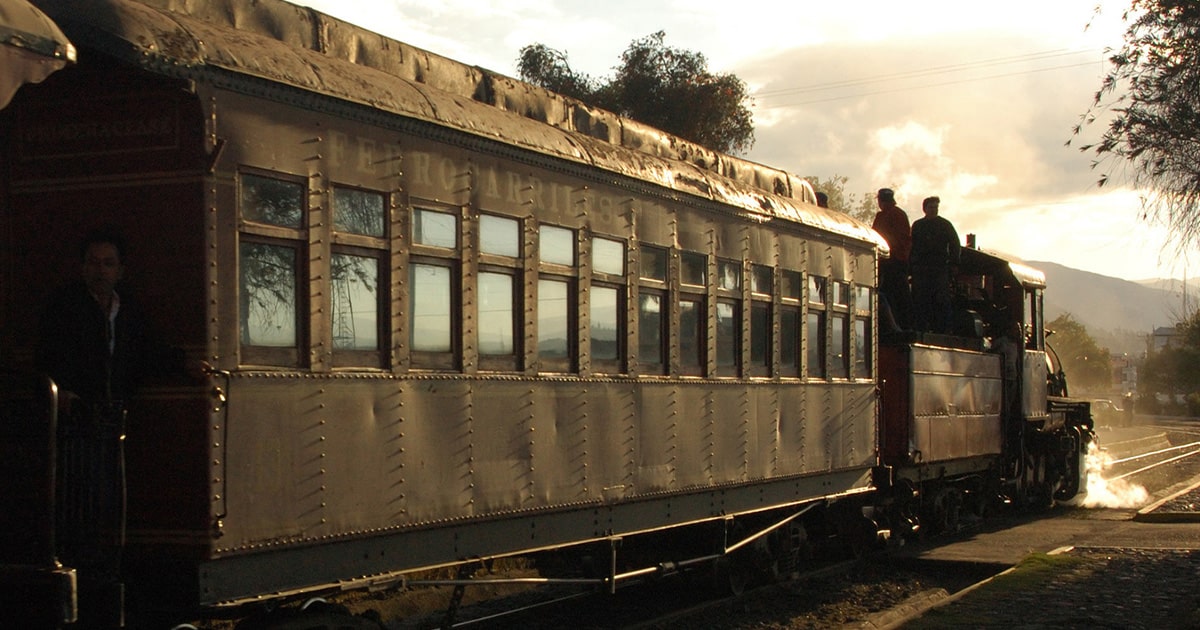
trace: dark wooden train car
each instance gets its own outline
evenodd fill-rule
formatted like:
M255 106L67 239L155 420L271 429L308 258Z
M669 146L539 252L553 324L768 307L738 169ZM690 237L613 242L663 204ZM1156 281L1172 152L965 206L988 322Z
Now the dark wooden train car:
M129 403L126 454L128 510L123 576L132 595L181 609L221 608L333 589L393 582L409 571L703 523L731 525L735 517L865 495L876 463L875 302L877 234L845 216L815 207L808 184L785 173L715 153L510 79L426 53L307 9L274 0L37 0L79 46L79 64L21 92L1 114L2 361L31 368L39 308L53 286L78 274L77 241L94 225L117 225L131 241L125 289L148 308L162 338L213 367L202 381L160 378Z
M946 335L901 332L883 335L879 347L881 462L889 468L891 495L900 503L895 524L930 525L934 530L954 527L963 510L981 511L999 495L1024 503L1070 498L1079 491L1092 427L1087 402L1065 399L1065 391L1051 391L1043 315L1044 273L1012 260L974 247L963 248L955 282L955 330Z

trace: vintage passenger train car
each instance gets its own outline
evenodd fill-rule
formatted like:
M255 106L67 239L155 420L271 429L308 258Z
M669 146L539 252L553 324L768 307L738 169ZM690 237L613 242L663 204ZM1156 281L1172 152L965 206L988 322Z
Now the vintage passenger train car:
M130 242L125 286L153 316L161 338L209 367L203 379L159 378L126 404L125 424L106 438L119 458L125 498L117 525L122 593L132 619L218 614L241 605L395 582L414 571L513 554L619 541L637 536L711 530L700 557L716 560L752 545L778 557L794 555L805 532L860 534L919 523L924 511L948 520L962 499L1075 493L1088 408L1047 394L1040 274L978 250L967 250L959 280L974 327L948 337L878 334L877 262L887 245L864 224L816 206L810 186L787 173L726 156L494 73L453 62L281 0L35 0L79 46L79 63L23 90L0 115L0 262L3 269L0 360L12 369L4 388L5 465L41 481L33 486L7 473L1 483L6 507L2 578L20 613L59 623L90 612L75 605L90 576L62 563L60 503L94 480L59 463L92 451L63 439L55 387L33 370L39 310L54 286L78 274L77 242L95 225L118 225ZM1005 322L1023 323L1027 336L1017 375L989 345ZM599 581L610 586L639 570L615 561Z

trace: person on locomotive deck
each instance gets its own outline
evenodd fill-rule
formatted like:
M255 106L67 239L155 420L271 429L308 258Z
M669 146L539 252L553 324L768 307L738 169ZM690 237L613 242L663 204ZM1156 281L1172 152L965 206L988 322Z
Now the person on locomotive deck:
M912 235L911 266L915 323L918 330L925 332L950 333L951 317L953 272L959 262L961 246L957 232L951 222L939 215L940 198L933 196L924 199L922 208L925 216L912 224Z
M909 284L909 265L912 240L908 215L895 203L894 190L887 188L883 188L878 191L877 202L879 209L874 218L872 228L882 236L888 244L891 258L880 261L880 279L879 291L886 304L890 309L897 327L901 329L912 329L912 299Z
M110 404L128 400L144 376L155 373L184 373L183 352L158 344L139 306L120 284L124 276L126 248L124 239L114 230L100 229L87 234L80 246L81 278L58 289L51 297L42 315L36 358L38 368L55 380L63 394L59 399L65 411L70 412L73 401L77 400L85 405Z

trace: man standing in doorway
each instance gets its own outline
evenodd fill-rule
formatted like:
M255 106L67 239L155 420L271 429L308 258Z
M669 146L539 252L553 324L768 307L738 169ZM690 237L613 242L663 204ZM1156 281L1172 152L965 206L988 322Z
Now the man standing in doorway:
M961 246L958 235L951 222L939 215L940 197L932 196L923 201L924 218L918 220L912 224L912 242L911 261L913 296L916 328L922 332L950 333L953 271L958 266Z

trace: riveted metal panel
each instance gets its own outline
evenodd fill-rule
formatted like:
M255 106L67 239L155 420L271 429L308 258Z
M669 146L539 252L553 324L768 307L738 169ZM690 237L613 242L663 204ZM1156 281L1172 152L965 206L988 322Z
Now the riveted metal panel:
M720 383L711 385L711 423L703 431L711 433L710 462L710 474L714 483L724 483L746 481L749 477L750 444L754 421L753 416L755 410L752 405L751 394L746 383L729 384Z
M711 388L699 393L695 384L685 384L687 393L679 398L681 419L676 448L678 454L675 467L676 489L707 485L712 481L712 455L715 445L714 424L715 420L712 409L714 395Z
M1036 351L1026 350L1021 364L1023 370L1021 383L1022 401L1022 412L1027 419L1044 419L1048 417L1046 408L1047 386L1047 375L1048 371L1046 353L1042 351Z
M680 384L664 382L647 382L638 387L637 412L640 418L657 418L657 422L639 422L636 426L633 458L636 471L635 490L641 494L660 493L676 487L676 474L679 464L679 452L680 432L685 430L684 424L687 420L680 406Z
M790 234L779 234L777 238L779 243L779 266L787 270L800 271L806 269L808 248L806 240Z
M679 208L676 213L676 219L678 230L678 246L683 250L708 254L712 252L715 244L714 228L709 216L700 212L685 208Z
M777 245L779 237L775 233L763 226L754 226L749 229L747 234L748 240L748 257L750 261L756 264L775 265Z
M780 466L781 417L780 408L781 388L775 385L753 384L749 386L749 399L750 416L747 426L746 447L748 455L746 474L749 479L765 479L781 473Z
M912 446L920 455L913 455L918 461L929 462L983 454L999 453L1001 448L1001 430L1000 417L1002 398L1001 357L996 354L914 345L911 354L911 380L913 427L911 434Z
M797 383L780 387L778 391L780 398L778 461L777 472L782 475L798 474L808 470L808 456L809 428L820 424L810 417L808 399L818 394L817 387Z

